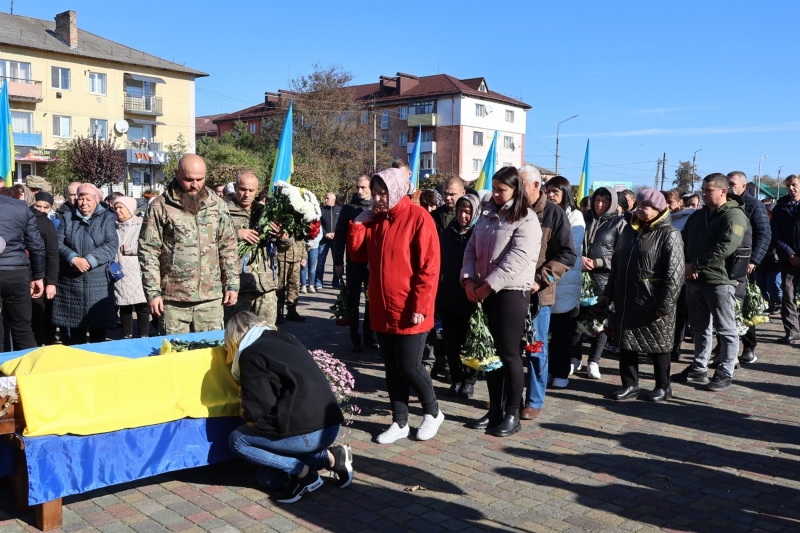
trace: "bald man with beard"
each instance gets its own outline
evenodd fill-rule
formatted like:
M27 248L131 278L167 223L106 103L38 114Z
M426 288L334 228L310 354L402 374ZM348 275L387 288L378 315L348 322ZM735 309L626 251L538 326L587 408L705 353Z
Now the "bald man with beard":
M142 274L142 283L151 314L163 317L162 334L168 334L215 330L223 328L223 306L234 306L237 301L239 285L237 238L226 203L205 185L206 167L202 157L188 153L181 158L173 179L163 194L154 200L148 210L139 239L139 258Z

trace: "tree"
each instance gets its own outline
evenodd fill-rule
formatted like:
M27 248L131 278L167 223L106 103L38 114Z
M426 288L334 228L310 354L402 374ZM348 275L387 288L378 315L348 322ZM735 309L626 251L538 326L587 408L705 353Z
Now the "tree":
M672 182L676 189L682 193L689 192L692 190L693 183L692 174L693 169L691 161L679 161L678 168L675 172L675 180ZM696 182L697 178L695 177L694 181Z
M105 139L77 137L71 148L71 164L73 172L83 181L92 183L99 188L106 185L119 183L126 174L127 168L125 157L118 153L114 140Z
M196 152L205 160L207 168L208 186L213 186L233 181L240 170L248 170L254 172L262 182L266 179L271 159L269 155L239 142L236 136L229 131L218 138L204 137L198 140ZM232 167L238 168L236 174L232 174ZM251 138L250 133L245 134Z
M768 174L761 175L761 184L768 187L777 187L778 183L778 180ZM755 182L757 177L752 177L751 181Z
M166 181L171 180L177 169L180 158L188 152L188 146L182 133L180 133L175 143L166 145L165 148L168 153L168 157L167 161L162 168L162 171Z
M66 197L68 184L75 181L79 181L79 177L74 173L72 162L72 156L75 139L70 140L63 140L58 143L56 147L56 152L54 160L46 165L44 175L48 182L52 185L54 194Z

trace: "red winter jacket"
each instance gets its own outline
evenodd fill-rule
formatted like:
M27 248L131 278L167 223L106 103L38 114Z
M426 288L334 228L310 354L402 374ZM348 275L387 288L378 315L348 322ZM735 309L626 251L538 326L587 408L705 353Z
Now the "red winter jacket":
M433 219L426 210L411 203L408 197L404 197L386 214L377 214L373 222L367 225L351 222L347 245L349 256L356 262L368 262L370 272L369 283L370 320L372 330L383 333L407 335L429 332L434 326L434 311L440 264L440 248L437 230ZM416 325L411 324L414 312L425 316L423 323Z

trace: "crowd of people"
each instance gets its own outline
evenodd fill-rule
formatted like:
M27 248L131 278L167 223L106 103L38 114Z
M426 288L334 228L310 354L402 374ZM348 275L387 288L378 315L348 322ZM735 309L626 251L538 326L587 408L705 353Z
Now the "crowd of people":
M316 470L329 467L345 487L352 479L351 450L333 445L342 417L335 399L317 396L328 383L298 341L275 330L285 320L305 321L297 310L299 295L323 290L326 258L333 254L332 290L345 286L352 351L381 350L393 423L375 439L385 445L410 436L409 401L416 396L424 414L415 436L417 440L434 439L445 418L432 383L438 373L449 381L448 398L471 398L483 373L489 397L488 412L468 425L500 437L512 435L544 409L547 389L569 387L570 376L585 369L588 379L602 379L599 363L605 352L618 353L621 387L609 396L615 400L641 399L658 403L672 398L672 382L697 383L714 392L729 389L737 365L757 362L755 325L742 334L737 328L737 300L741 305L748 280L757 281L773 314L780 313L788 345L800 339L796 299L800 261L800 175L786 177L786 196L767 206L746 191L747 177L740 171L708 174L702 181L700 195L650 189L618 192L601 186L577 204L571 182L559 175L545 182L536 166L503 167L491 178L491 191L476 191L455 175L435 189L414 191L407 162L399 160L378 174L358 176L352 197L342 206L333 192L325 195L319 236L309 241L295 240L274 222L270 224L271 245L259 249L260 257L239 256L238 245L262 240L253 223L261 217L265 197L255 174L243 171L232 185L210 189L205 186L206 167L199 155L185 155L163 194L143 203L117 192L105 198L95 185L70 183L64 205L57 207L51 194L18 186L0 189L0 294L3 316L15 350L56 343L75 344L105 341L109 329L121 325L124 338L225 329L228 361L242 388L242 414L248 422L230 437L233 451L260 465L259 480L265 487L283 486L282 501L291 502L322 484ZM462 363L461 355L479 305L485 314L499 365L481 372ZM607 327L592 332L578 326L587 297L594 312L608 319ZM641 355L653 359L655 390L640 392L638 370ZM687 333L691 332L694 348L691 364L671 375ZM364 298L363 321L357 310ZM301 454L299 436L308 448Z

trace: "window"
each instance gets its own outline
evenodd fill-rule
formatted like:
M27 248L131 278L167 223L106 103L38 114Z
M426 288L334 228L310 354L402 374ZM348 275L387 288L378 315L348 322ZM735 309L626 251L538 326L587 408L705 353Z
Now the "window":
M33 113L16 111L11 111L12 127L12 131L18 133L33 133Z
M485 82L482 81L478 89L481 92L487 93L488 91Z
M398 145L402 147L407 146L408 142L408 133L399 133Z
M512 110L506 110L505 113L505 121L510 123L514 123L514 111Z
M93 72L89 72L89 91L91 94L102 95L106 95L106 74Z
M481 132L473 132L473 145L482 146L483 144L483 133Z
M414 104L415 105L409 109L413 110L413 114L417 115L421 114L436 113L435 106L435 102L431 101L427 101L425 102L421 102Z
M53 115L53 137L62 137L67 138L71 137L71 117L67 116L63 116Z
M476 112L476 116L482 117L486 116L486 109L485 105L481 104L475 104Z
M389 111L387 110L383 110L381 116L381 121L380 128L383 129L388 129L389 125Z
M0 76L10 78L11 81L20 82L30 81L31 73L31 64L14 61L0 60Z
M433 140L433 133L432 129L427 131L423 131L422 134L422 139L421 137L422 142L432 142Z
M108 137L107 120L97 119L90 119L90 130L89 132L90 136L99 139L104 139Z
M257 124L256 122L253 122L249 123L249 133L252 134L256 134L257 128Z
M433 158L433 153L428 152L426 153L420 153L420 169L434 169Z
M514 149L515 147L514 143L513 138L512 136L504 136L504 148L509 149Z
M402 120L406 120L408 116L408 112L409 108L406 106L402 106L400 109L400 119Z
M137 98L149 97L153 95L153 85L149 82L144 82L133 80L126 80L125 91L126 96Z
M388 134L382 134L381 137L381 142L384 147L388 146L389 137Z
M144 125L140 125L132 124L129 128L127 138L129 142L141 142L143 139L147 142L153 142L154 136L153 125L146 124Z
M65 68L57 67L51 67L51 76L52 88L64 90L70 90L70 70Z
M483 166L483 160L479 159L473 159L472 162L473 162L472 166L474 172L480 172Z
M361 116L361 123L367 123L367 122L369 118L369 113L368 111L364 111Z

